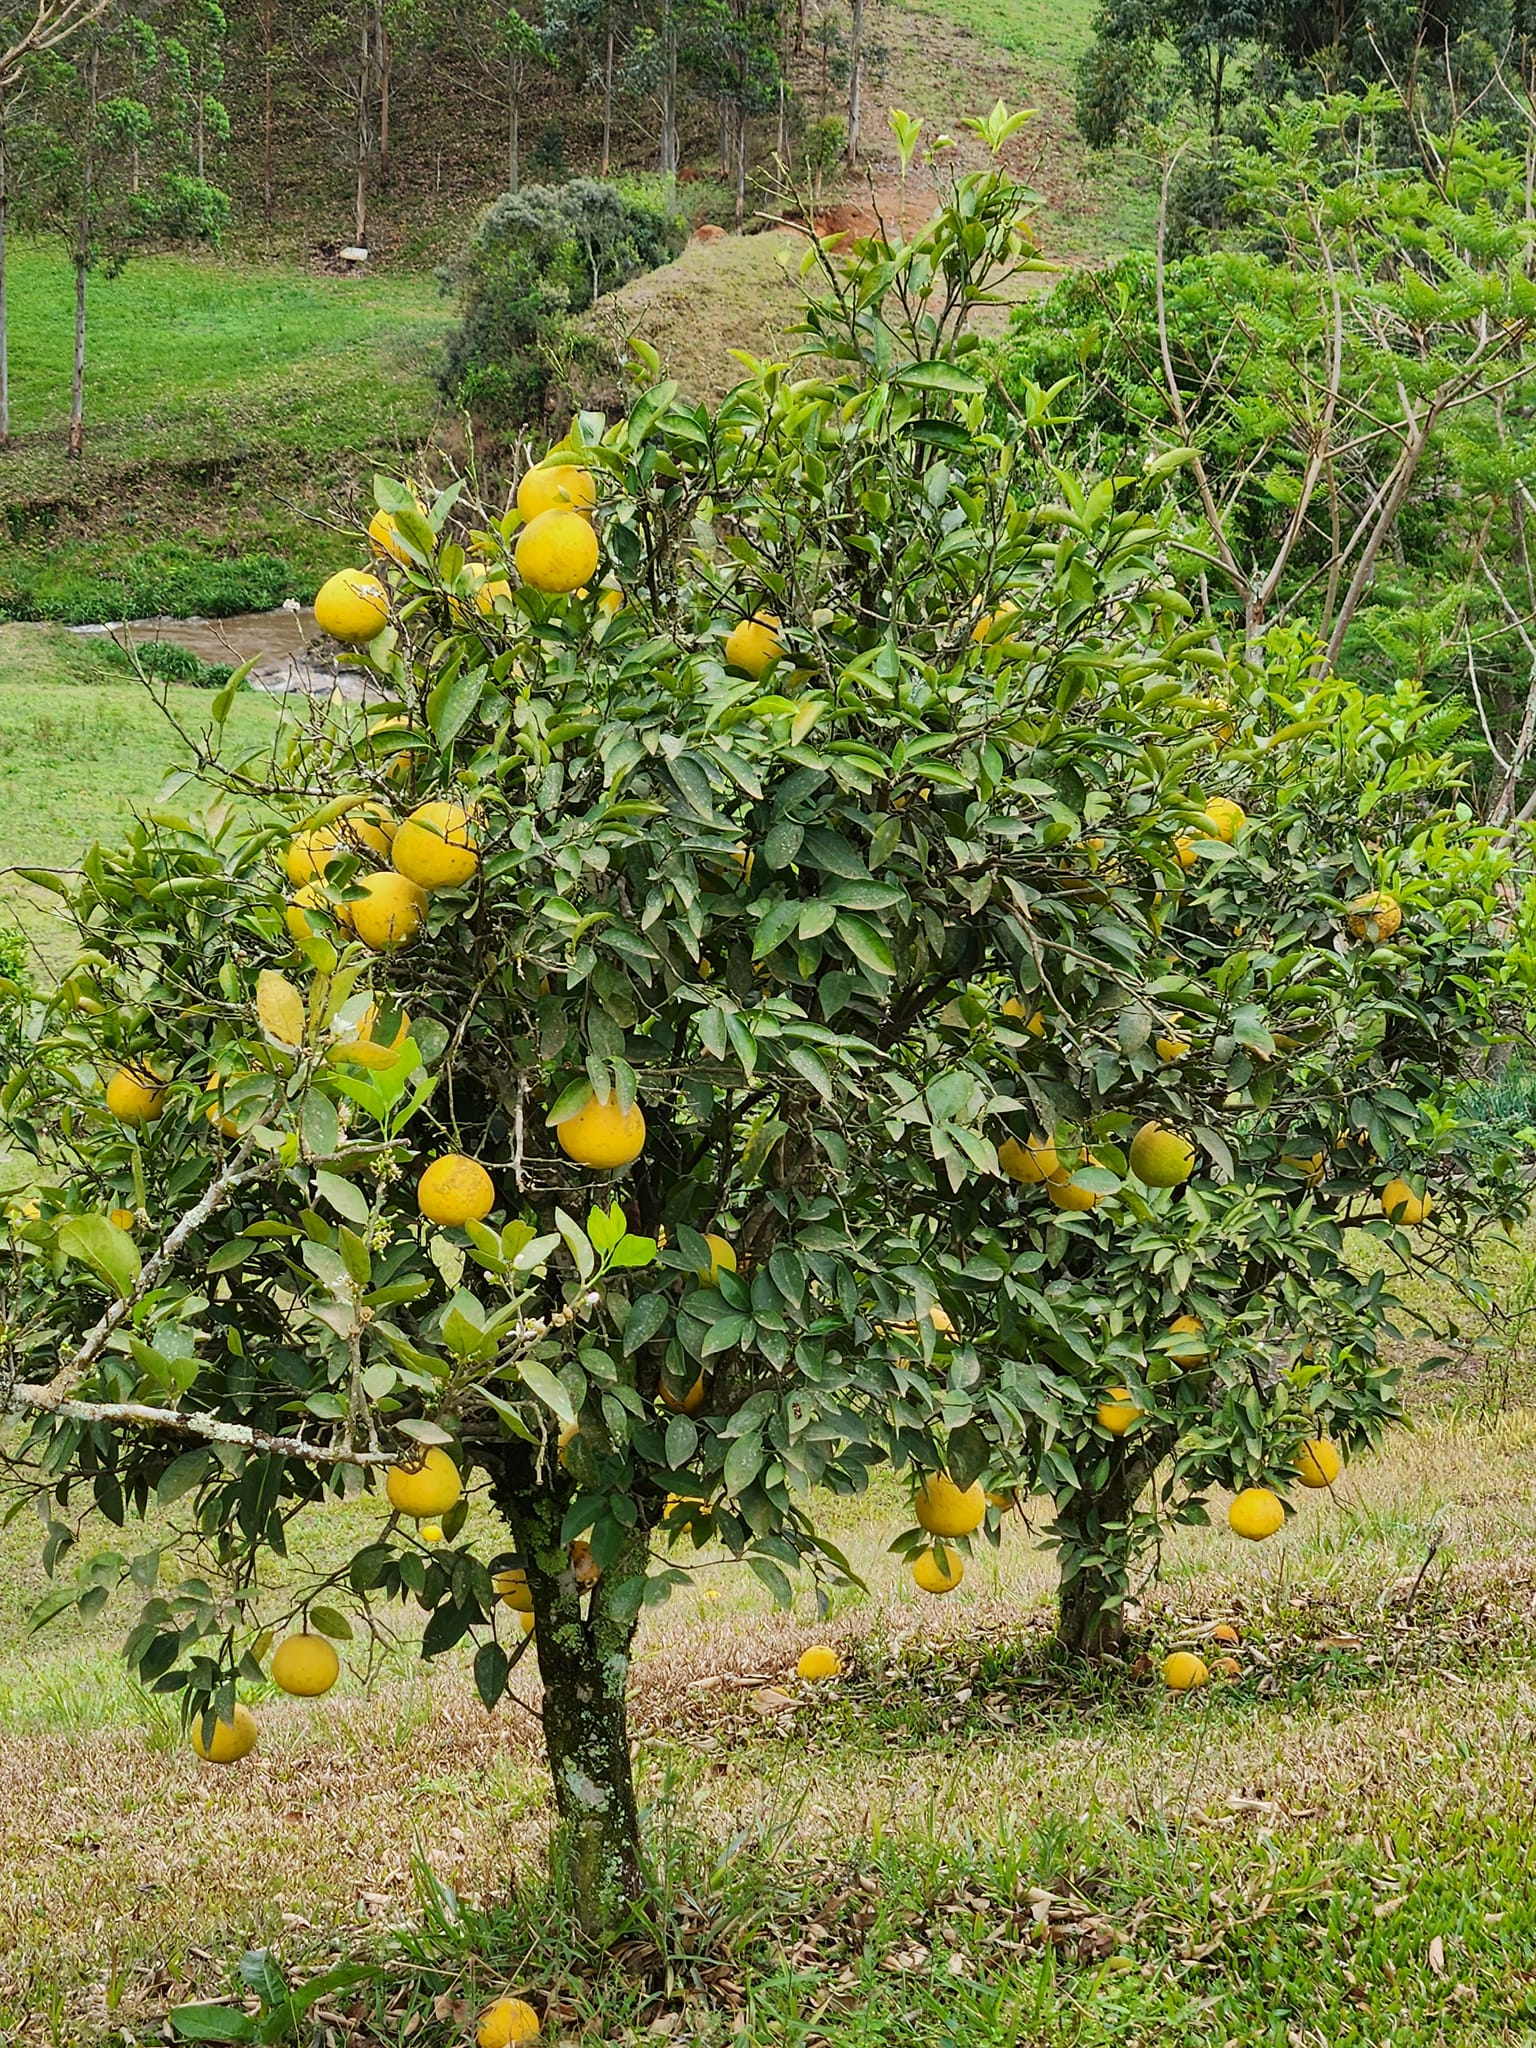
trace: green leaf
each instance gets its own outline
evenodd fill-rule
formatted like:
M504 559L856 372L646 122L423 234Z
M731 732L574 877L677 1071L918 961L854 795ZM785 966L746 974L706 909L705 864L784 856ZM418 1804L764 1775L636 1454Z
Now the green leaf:
M451 747L478 707L486 681L483 669L462 673L445 675L430 692L425 706L427 722L439 745L445 749Z
M626 1319L622 1342L625 1355L631 1355L651 1340L667 1321L671 1308L671 1299L666 1293L651 1293L638 1296L631 1304Z
M538 1361L529 1356L517 1361L517 1371L523 1382L542 1403L553 1412L562 1424L569 1426L577 1421L577 1413L569 1392L555 1374Z
M896 969L894 957L885 939L877 929L865 919L846 912L839 912L836 925L837 932L853 955L865 966L884 976L894 976Z
M242 1982L261 1999L264 2007L275 2007L286 1999L289 1989L286 1979L268 1949L248 1950L241 1958L238 1969Z
M257 2040L257 2024L254 2018L241 2009L227 2005L198 2004L173 2008L169 2015L173 2031L179 2039L192 2041L252 2043Z
M923 360L908 365L894 373L890 379L891 383L903 388L943 392L963 397L983 396L988 388L983 381L942 360Z
M504 1693L511 1668L509 1656L499 1643L492 1641L482 1644L477 1651L473 1663L473 1673L476 1690L484 1706L489 1711L495 1708Z
M60 1251L84 1264L120 1299L128 1299L143 1269L140 1255L132 1237L104 1216L82 1215L69 1218L59 1229L57 1239Z
M760 1435L754 1431L734 1440L726 1456L723 1472L723 1479L726 1492L733 1496L739 1495L755 1480L765 1461L764 1446Z
M309 1625L320 1634L334 1640L346 1642L353 1640L354 1632L351 1623L339 1610L324 1605L310 1607L307 1611Z

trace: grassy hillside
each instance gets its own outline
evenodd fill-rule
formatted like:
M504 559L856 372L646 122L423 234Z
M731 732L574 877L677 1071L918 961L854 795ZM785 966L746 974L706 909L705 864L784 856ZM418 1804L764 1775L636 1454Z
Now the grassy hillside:
M380 462L395 466L432 425L437 408L428 365L449 313L432 279L417 276L328 277L285 266L166 256L142 261L91 288L85 461L68 463L64 451L72 341L70 274L51 244L23 244L12 253L9 282L17 443L0 457L0 520L11 544L0 557L0 615L84 619L256 608L311 587L336 553L323 524Z
M66 943L50 912L54 898L20 883L7 871L17 866L69 868L92 841L118 837L137 808L148 802L185 752L170 723L139 682L106 662L99 647L57 629L0 625L0 913L20 921L48 965L58 964ZM277 709L269 698L243 694L234 705L230 726L239 739L255 744L275 723ZM207 695L193 689L171 689L167 702L175 718L195 733L207 725Z

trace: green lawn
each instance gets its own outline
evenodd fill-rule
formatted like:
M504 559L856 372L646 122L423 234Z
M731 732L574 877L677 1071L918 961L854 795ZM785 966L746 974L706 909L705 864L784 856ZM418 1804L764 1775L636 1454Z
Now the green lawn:
M433 280L419 276L325 277L288 266L166 256L133 263L118 279L91 281L85 461L64 459L72 337L72 281L67 265L51 244L22 244L12 252L8 278L17 445L0 459L0 514L14 544L0 560L0 614L69 619L254 608L312 589L337 552L328 524L376 466L399 467L436 417L430 366L450 313Z
M185 753L169 722L140 682L108 662L100 646L59 629L0 625L0 916L9 910L32 936L51 965L59 960L65 940L49 909L56 899L18 882L8 871L15 866L69 868L94 839L115 839ZM243 693L234 706L227 730L234 741L257 743L278 716L272 700ZM192 732L207 725L208 695L195 689L172 688L168 700L171 711Z

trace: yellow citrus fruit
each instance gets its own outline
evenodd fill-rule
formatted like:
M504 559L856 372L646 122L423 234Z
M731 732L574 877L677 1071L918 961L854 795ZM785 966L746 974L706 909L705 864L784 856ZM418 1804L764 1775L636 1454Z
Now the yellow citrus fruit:
M421 1543L432 1547L444 1541L444 1530L435 1522L423 1522L419 1524L417 1534Z
M216 1720L210 1744L204 1745L201 1713L194 1717L191 1729L192 1747L201 1759L217 1764L231 1764L242 1760L256 1748L258 1730L254 1715L244 1704L236 1703L231 1721Z
M1279 1497L1268 1488L1252 1487L1240 1491L1229 1506L1229 1523L1234 1532L1247 1540L1260 1541L1271 1536L1283 1527L1285 1519L1284 1507Z
M535 2041L541 2033L541 2024L537 2014L527 2002L513 1997L502 1997L485 2009L478 2022L476 2037L478 2048L516 2048L516 2044Z
M163 1114L166 1103L166 1087L162 1076L144 1062L131 1062L117 1069L106 1083L105 1102L108 1111L122 1123L139 1126L154 1122Z
M394 871L378 871L359 877L357 885L364 895L346 905L348 922L359 939L374 952L403 947L418 935L425 921L428 905L427 893L420 885Z
M1212 835L1225 843L1232 844L1246 821L1246 815L1242 807L1233 800L1219 796L1209 800L1205 807L1205 814L1212 828Z
M577 1538L571 1544L568 1555L573 1578L579 1588L588 1589L596 1585L601 1576L601 1568L597 1565L590 1542L583 1538Z
M271 1665L271 1680L285 1692L298 1697L317 1697L327 1692L337 1681L341 1667L336 1651L324 1637L311 1633L300 1633L287 1638L274 1652Z
M841 1676L843 1668L842 1660L836 1651L827 1646L811 1646L803 1652L797 1662L796 1671L799 1678L806 1681L816 1681Z
M476 833L471 815L461 804L434 800L416 808L396 831L392 854L393 863L398 872L426 890L461 886L473 876L478 864Z
M456 1153L442 1156L430 1163L419 1179L417 1191L418 1209L429 1221L444 1227L462 1227L470 1221L482 1221L495 1206L495 1189L490 1175L478 1162Z
M978 1480L963 1490L945 1473L934 1473L926 1476L918 1490L914 1504L915 1519L928 1533L943 1538L957 1538L974 1532L985 1518L986 1506L985 1492Z
M1400 1177L1394 1177L1388 1181L1382 1190L1380 1200L1383 1212L1392 1222L1411 1227L1422 1223L1431 1212L1433 1205L1432 1197L1427 1188L1422 1195L1416 1193L1408 1181Z
M1174 1013L1169 1020L1169 1027L1166 1033L1155 1038L1154 1046L1158 1059L1167 1065L1186 1058L1191 1049L1191 1040L1177 1032L1176 1028L1182 1020L1180 1013Z
M706 1397L705 1377L702 1367L697 1377L686 1393L679 1397L670 1388L664 1377L660 1384L660 1395L663 1405L671 1412L693 1415L702 1410Z
M1096 1414L1099 1425L1116 1438L1125 1435L1135 1423L1141 1419L1145 1412L1130 1396L1127 1388L1122 1386L1112 1388L1098 1404Z
M989 641L998 627L1006 620L1016 615L1019 608L1015 602L1005 600L993 611L983 614L972 628L970 636L972 643L979 644Z
M386 1475L386 1493L391 1506L401 1513L419 1519L434 1518L448 1513L460 1500L463 1489L462 1478L453 1460L441 1446L432 1446L426 1450L420 1463L411 1467L398 1465L388 1468Z
M697 1276L704 1285L717 1285L722 1271L734 1273L738 1270L737 1256L732 1245L718 1233L708 1232L703 1235L711 1253L711 1261L708 1268L699 1270Z
M605 1103L592 1096L580 1110L557 1125L555 1133L559 1146L574 1163L594 1170L613 1171L633 1163L643 1150L646 1133L645 1118L637 1101L627 1112L621 1111L613 1095Z
M1134 1136L1129 1151L1130 1169L1146 1186L1158 1188L1172 1188L1188 1180L1196 1164L1195 1150L1188 1140L1157 1122L1152 1121L1143 1125Z
M490 617L494 615L499 601L510 601L512 597L512 586L506 577L495 578L487 577L477 585L474 595L475 610L483 617Z
M386 1042L377 1036L380 1019L379 1007L375 1002L362 1016L351 1035L341 1032L328 1055L331 1060L357 1064L377 1072L392 1067L400 1057L410 1030L409 1017L399 1014L394 1037Z
M298 835L290 842L285 859L285 869L289 882L297 889L320 880L333 860L345 854L371 853L381 859L389 859L396 831L395 819L385 806L372 800L357 802L349 811L331 823Z
M131 1233L136 1226L137 1214L133 1209L115 1207L108 1210L109 1220L116 1228Z
M330 907L322 888L317 883L308 883L298 889L285 908L284 921L293 939L297 942L323 934L325 923L330 920Z
M595 481L590 471L574 465L544 463L530 468L525 474L518 487L516 501L518 511L526 523L551 510L588 512L596 505Z
M1368 938L1374 942L1389 939L1400 929L1403 919L1402 909L1396 898L1386 891L1375 891L1355 899L1349 906L1348 928L1356 939Z
M1176 1651L1166 1658L1163 1665L1163 1678L1165 1686L1172 1691L1184 1691L1198 1689L1206 1684L1210 1675L1204 1660L1190 1651Z
M964 1558L960 1553L947 1550L940 1544L922 1553L913 1561L912 1574L916 1585L925 1592L936 1595L946 1594L959 1586L964 1574Z
M1054 1144L1032 1132L1022 1146L1010 1136L998 1149L998 1162L1005 1174L1022 1184L1033 1185L1058 1179L1064 1174Z
M493 1580L494 1587L502 1602L518 1612L532 1613L533 1608L532 1598L525 1573L522 1568L512 1567L497 1573Z
M1331 1487L1339 1477L1342 1467L1342 1459L1336 1446L1329 1440L1320 1438L1303 1442L1294 1464L1298 1480L1305 1488L1320 1489Z
M1043 1012L1037 1008L1030 1010L1018 996L1012 996L1001 1005L1001 1014L1006 1017L1023 1022L1025 1030L1038 1037L1046 1034L1046 1022Z
M779 618L762 612L739 622L726 638L724 653L726 663L759 680L773 663L785 657L786 651L778 636Z
M320 630L343 644L356 645L371 641L388 622L388 592L379 577L368 570L345 569L332 576L322 587L315 601L316 622Z
M1326 1165L1325 1154L1320 1150L1310 1155L1282 1155L1280 1164L1300 1176L1308 1186L1316 1187L1323 1179Z
M590 581L599 563L599 544L591 523L577 512L554 507L537 515L522 531L515 546L515 564L524 584L548 594L571 593Z
M1097 1192L1080 1186L1062 1170L1058 1174L1048 1177L1045 1183L1048 1199L1057 1209L1079 1213L1090 1211L1096 1207L1101 1197Z
M1198 1362L1204 1355L1205 1348L1203 1343L1204 1327L1199 1318L1186 1314L1181 1314L1170 1321L1168 1328L1170 1335L1182 1337L1193 1337L1199 1340L1196 1345L1171 1345L1166 1347L1167 1355L1175 1364L1185 1365Z
M536 1617L530 1608L529 1610L518 1610L517 1618L523 1634L526 1637L533 1635L536 1625Z
M382 508L374 512L367 529L368 535L375 557L392 559L402 566L410 566L413 558L393 516ZM426 517L426 507L420 496L415 496L416 509L422 517Z

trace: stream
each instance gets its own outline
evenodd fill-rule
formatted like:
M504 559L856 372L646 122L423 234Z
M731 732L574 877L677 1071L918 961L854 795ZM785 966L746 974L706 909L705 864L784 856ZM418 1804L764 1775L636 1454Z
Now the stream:
M329 695L338 691L344 699L361 700L369 691L367 680L354 670L337 666L335 659L320 650L314 611L296 607L217 618L161 618L70 628L85 637L110 635L125 647L147 644L174 644L189 649L205 662L235 666L252 659L256 663L248 679L249 687L271 694Z

